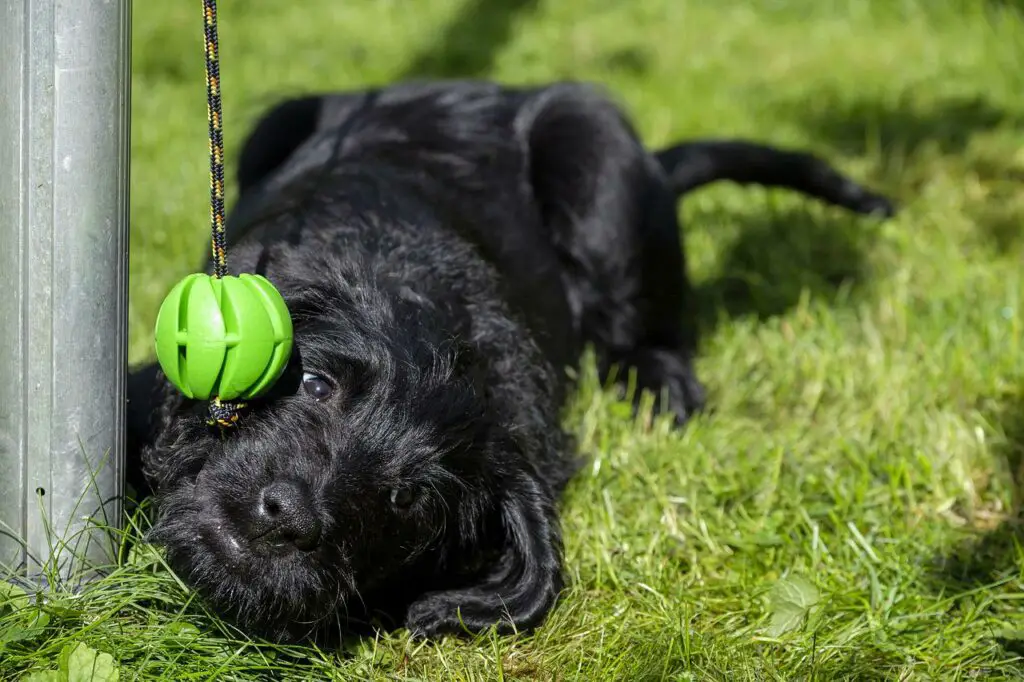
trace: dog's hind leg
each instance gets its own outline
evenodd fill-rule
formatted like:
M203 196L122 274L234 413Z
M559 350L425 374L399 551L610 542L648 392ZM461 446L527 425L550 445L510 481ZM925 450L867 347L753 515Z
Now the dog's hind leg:
M675 197L662 182L660 176L652 174L649 179L643 216L632 226L637 244L636 262L639 269L639 288L635 300L640 322L640 332L633 347L616 352L609 359L621 371L631 370L636 389L655 393L655 411L670 413L679 426L705 405L705 392L693 366L698 344L697 314L694 293L688 278ZM633 394L634 406L642 396Z
M579 86L567 86L545 99L532 118L529 136L531 183L544 220L559 254L579 336L595 350L603 379L615 371L619 385L632 384L634 407L646 391L656 394L655 410L669 412L680 425L704 404L704 391L693 370L697 334L691 289L686 277L675 196L658 164L644 149L618 109L612 103Z

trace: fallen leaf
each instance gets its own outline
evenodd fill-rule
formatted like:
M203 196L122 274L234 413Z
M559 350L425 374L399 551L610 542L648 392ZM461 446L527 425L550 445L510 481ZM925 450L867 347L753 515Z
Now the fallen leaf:
M770 637L778 637L799 628L804 624L812 609L819 603L820 595L815 585L805 578L798 576L792 576L777 582L770 592L769 599L770 610L772 615L771 620L766 632Z

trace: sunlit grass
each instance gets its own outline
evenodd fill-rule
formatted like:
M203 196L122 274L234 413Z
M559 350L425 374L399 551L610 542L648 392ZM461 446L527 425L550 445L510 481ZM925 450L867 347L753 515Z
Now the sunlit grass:
M1013 479L1024 453L1024 354L1021 347L1024 240L1024 23L1013 1L737 0L566 0L281 2L238 0L222 3L222 66L227 143L232 154L262 108L279 96L311 89L338 89L417 75L482 76L518 82L567 77L602 81L621 99L652 146L691 135L741 135L813 149L899 199L904 212L887 224L861 220L788 193L722 186L695 195L681 208L706 336L698 368L710 391L711 410L680 433L628 419L628 412L587 381L565 417L591 457L563 504L569 588L546 624L531 636L414 643L401 631L328 652L251 643L207 612L149 550L136 551L113 574L78 594L57 594L41 607L18 595L0 610L0 679L57 667L62 652L82 642L113 657L123 679L683 680L1008 679L1024 678L1024 562ZM173 282L202 263L207 243L206 130L198 1L135 4L132 224L132 358L151 357L151 330L159 300ZM466 19L467 7L487 5L490 17Z

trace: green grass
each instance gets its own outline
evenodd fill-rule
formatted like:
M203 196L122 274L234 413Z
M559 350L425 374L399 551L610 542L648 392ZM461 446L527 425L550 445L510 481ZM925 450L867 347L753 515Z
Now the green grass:
M142 553L79 596L56 595L46 606L0 605L0 680L57 666L61 653L80 642L111 655L123 679L720 680L1024 679L1024 552L1014 479L1024 454L1024 307L1024 6L1011 0L630 0L430 0L224 1L221 26L226 137L231 152L269 101L302 90L353 87L413 75L487 75L515 82L567 77L601 80L627 105L651 146L694 135L741 135L810 148L900 199L904 213L886 224L861 220L788 193L720 186L694 195L681 207L706 337L698 365L713 408L680 433L629 418L621 406L588 381L565 416L592 459L564 500L569 590L546 624L531 636L414 643L402 632L352 643L344 652L274 647L246 640L206 612L152 556ZM159 300L173 282L199 265L206 250L206 131L198 2L136 2L134 39L131 352L134 362L150 356L151 330Z

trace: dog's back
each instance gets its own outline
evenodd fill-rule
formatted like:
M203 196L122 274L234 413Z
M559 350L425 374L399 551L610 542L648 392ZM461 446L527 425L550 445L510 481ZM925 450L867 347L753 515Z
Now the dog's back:
M395 208L423 203L426 209L418 219L423 238L445 242L455 236L477 251L498 273L504 297L528 322L548 356L558 365L571 364L580 350L579 311L571 311L563 266L546 214L558 196L537 196L537 174L545 172L534 138L537 116L554 118L564 112L570 117L600 119L593 129L607 132L606 122L619 116L615 107L586 85L570 84L540 88L509 88L486 82L460 81L402 85L355 94L338 94L284 102L265 116L248 140L240 159L240 199L228 219L229 242L235 244L250 236L266 243L267 212L304 214L300 204L315 200L316 194L329 194L341 215L348 209L358 212L368 200L387 204L390 196L404 195ZM354 221L341 248L367 252L369 257L408 271L410 254L396 246L387 234L376 234ZM590 165L601 140L573 139L574 149L562 147L566 177L544 177L549 186L587 182L586 173L598 170ZM622 129L633 146L631 130Z

